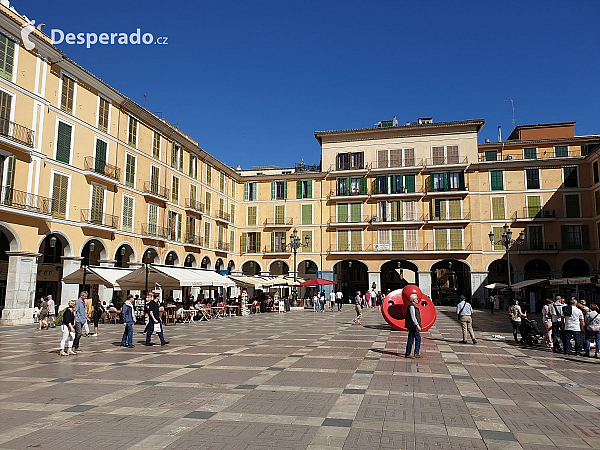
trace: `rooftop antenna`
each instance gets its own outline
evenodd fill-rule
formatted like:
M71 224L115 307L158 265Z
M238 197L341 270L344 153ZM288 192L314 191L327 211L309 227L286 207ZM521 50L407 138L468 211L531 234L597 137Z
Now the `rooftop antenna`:
M147 94L145 93L143 93L144 101L143 107L146 108L146 100Z
M512 125L514 129L516 122L515 117L515 113L514 102L512 98L508 98L510 99L504 101L509 102L510 102L512 111Z

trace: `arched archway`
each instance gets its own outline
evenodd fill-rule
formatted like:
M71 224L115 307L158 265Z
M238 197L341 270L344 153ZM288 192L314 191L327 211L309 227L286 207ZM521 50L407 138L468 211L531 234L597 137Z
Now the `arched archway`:
M585 260L581 258L572 258L567 260L563 264L562 269L562 277L565 278L577 277L590 276L592 268L589 263Z
M488 283L499 283L508 284L508 265L506 259L496 259L489 264L487 269L488 275ZM514 283L516 269L515 265L511 261L510 265L511 283Z
M167 254L165 258L165 265L175 266L179 266L180 265L179 261L179 257L176 251L172 250L167 253Z
M208 256L204 256L201 261L201 268L206 269L210 269L212 268L212 264L210 259Z
M142 254L142 258L141 262L144 263L160 264L160 257L158 251L155 247L150 247L146 248Z
M270 263L269 268L269 274L278 276L279 275L289 275L290 269L288 264L284 261L280 260L277 260Z
M381 281L380 291L385 294L388 290L391 291L402 288L409 284L413 284L418 285L418 266L409 260L397 259L395 260L391 260L383 264L380 269Z
M309 259L306 259L299 262L297 267L298 277L307 280L311 279L316 277L319 269L317 264L313 260ZM311 288L303 287L299 287L298 290L300 298L306 298L306 293L311 292Z
M197 267L197 261L194 255L190 253L190 254L187 255L184 261L184 267Z
M336 263L333 267L334 279L337 283L336 290L341 290L345 299L352 299L358 290L361 294L365 293L369 287L368 280L368 266L360 260L343 260Z
M215 262L215 272L220 273L221 269L222 271L224 267L224 263L222 259L221 258L217 258L217 259Z
M242 274L248 276L257 275L261 273L262 269L259 263L255 261L251 260L243 263L242 267L241 265Z
M129 267L129 264L136 261L136 256L135 251L131 244L124 242L116 250L114 258L116 267L127 268Z
M431 266L432 299L439 304L448 304L453 305L457 304L459 295L465 295L469 300L471 297L471 278L470 267L463 261L452 259L438 261Z
M61 281L63 273L64 264L63 257L68 256L73 256L73 248L67 236L58 230L47 234L41 240L37 251L42 255L38 260L38 275L36 281L36 285L35 302L42 296L52 295L57 305L61 303L62 285ZM75 270L79 261L69 261L71 265L70 269ZM78 290L75 286L74 291Z
M529 260L525 265L523 269L524 275L524 279L527 280L546 278L551 278L552 269L549 263L541 259L537 258Z
M83 245L80 256L84 258L81 262L81 266L90 266L88 265L98 266L101 260L105 260L108 259L108 255L105 244L100 239L96 238L92 238L88 240Z
M229 260L227 267L227 269L229 272L230 273L235 270L235 262L233 260Z

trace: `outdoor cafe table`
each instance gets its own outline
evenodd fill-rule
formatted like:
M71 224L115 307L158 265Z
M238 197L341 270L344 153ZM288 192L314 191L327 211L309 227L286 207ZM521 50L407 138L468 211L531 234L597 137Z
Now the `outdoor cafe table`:
M225 314L225 307L221 306L213 306L212 308L213 318L223 318Z
M227 306L229 313L230 318L232 315L232 311L236 316L237 314L236 308L237 309L239 309L239 305L229 305Z
M183 311L184 315L184 318L183 323L193 323L194 321L194 317L195 315L198 311L194 309L190 309L192 310L185 310Z

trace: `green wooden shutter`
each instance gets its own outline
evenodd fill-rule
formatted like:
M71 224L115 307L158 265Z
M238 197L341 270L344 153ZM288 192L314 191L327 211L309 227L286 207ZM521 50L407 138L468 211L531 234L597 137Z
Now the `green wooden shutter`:
M123 219L122 230L132 232L133 216L133 204L134 200L132 197L124 196L123 199Z
M504 220L505 218L505 206L504 197L492 197L492 219L495 220Z
M346 180L346 188L345 195L350 195L352 192L352 181L351 177L347 177Z
M350 206L350 222L357 223L357 222L361 222L361 208L362 204L360 203L351 203Z
M127 154L126 157L126 171L125 182L126 186L133 188L134 187L135 175L135 158L133 155Z
M416 192L416 179L415 175L405 175L404 178L404 187L408 193L412 193Z
M527 206L528 218L535 218L541 216L541 196L527 196Z
M555 157L568 157L568 146L556 146L555 149Z
M367 181L368 181L366 177L363 177L361 180L361 195L367 195Z
M306 205L302 205L301 210L301 221L302 225L308 225L312 223L312 205L308 204Z
M348 221L348 204L346 203L340 203L339 205L338 203L337 214L337 222L340 223L347 223Z
M491 183L491 190L503 190L503 172L501 171L490 171Z
M585 250L589 250L590 248L590 241L589 226L587 225L581 225L581 232L583 249Z
M91 209L89 218L90 222L98 225L102 225L103 223L104 194L104 188L98 185L93 184L92 187L92 194Z
M525 148L523 149L524 153L524 159L537 159L537 148L533 147L534 148Z
M490 151L485 151L485 161L497 161L497 158L498 154L497 150L492 150Z
M171 167L176 168L177 168L177 151L175 142L173 142L172 145L172 154Z
M431 174L429 178L430 180L430 189L432 193L434 190L434 180L435 178L433 173L432 176Z
M261 237L262 233L261 232L257 232L256 235L256 252L261 252L262 250L261 241Z
M565 250L569 250L568 241L568 227L565 225L561 225L561 239L562 249Z
M246 182L244 184L244 201L249 201L249 184L250 183Z
M167 231L167 233L168 239L172 240L172 227L173 211L168 210Z
M495 250L503 250L505 249L503 245L500 240L503 233L503 227L499 226L495 226L491 228L494 235L494 239L493 248Z
M462 229L450 229L449 233L450 237L450 250L462 250L463 248L462 235Z
M191 152L189 155L189 164L188 173L190 177L193 177L193 156Z
M182 215L177 213L176 215L177 223L177 235L176 237L177 241L181 242L182 232Z
M59 121L57 143L56 160L69 164L70 162L70 151L72 127L65 123Z
M313 193L313 180L309 180L308 182L307 180L307 198L314 198L312 197Z
M448 245L447 238L447 229L434 229L435 245L435 250L447 250Z
M242 232L240 238L240 253L247 253L247 232Z
M107 143L97 138L96 143L96 151L94 168L97 173L104 174L105 172L106 159L107 147Z
M15 43L4 35L0 35L0 76L12 82L14 59L14 53Z
M275 200L276 198L276 183L277 182L273 181L271 183L271 194L272 200Z
M464 172L459 172L459 190L465 190L466 187L465 182L465 176Z
M390 248L394 251L402 251L405 249L404 246L404 230L400 229L392 229L391 232L391 242L392 248Z
M184 170L184 163L183 148L181 147L179 147L179 171L183 172Z
M349 247L349 238L348 240L349 233L346 229L342 231L338 231L337 234L337 250L340 251L348 251Z
M301 199L302 197L302 181L298 180L296 183L297 191L297 199Z

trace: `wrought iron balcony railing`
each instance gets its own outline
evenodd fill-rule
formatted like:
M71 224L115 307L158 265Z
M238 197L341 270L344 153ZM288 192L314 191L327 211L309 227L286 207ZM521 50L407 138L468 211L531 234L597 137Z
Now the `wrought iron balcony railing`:
M450 213L445 216L435 216L437 215L430 216L426 216L426 220L429 221L433 222L444 221L466 221L471 219L471 215L469 211L465 213L461 214L450 214Z
M423 185L415 186L404 186L396 188L392 188L388 186L380 186L376 179L372 182L372 186L371 195L387 195L408 194L423 193Z
M228 213L224 211L220 210L214 210L214 217L221 220L228 222L230 222L231 215Z
M142 224L142 235L149 237L153 237L159 239L167 239L167 232L166 228L155 224Z
M443 252L454 251L471 251L472 247L472 243L456 242L447 242L445 243L426 243L424 246L423 251L439 251Z
M34 144L34 140L35 132L32 130L19 124L12 122L8 119L0 118L0 136L1 136L21 144L33 148Z
M293 224L293 218L266 218L264 222L264 226L292 226Z
M425 159L425 166L432 166L455 165L468 165L468 159L466 156L454 155L453 156L441 157L437 157L429 158Z
M284 253L290 253L293 251L288 247L290 246L282 245L277 245L273 246L265 246L263 250L263 253L277 253L275 254Z
M526 219L536 220L541 219L553 219L557 217L556 210L543 209L538 206L532 207L525 207L520 210L514 212L513 217L512 215L513 220Z
M105 214L101 211L96 210L92 209L81 209L81 221L88 224L107 227L112 228L117 228L119 220L118 216L111 215L109 214Z
M187 198L185 200L185 207L188 209L202 213L204 213L205 209L205 204L195 199Z
M213 247L214 249L227 252L229 251L229 243L224 241L215 241Z
M406 158L402 160L381 160L377 162L377 164L372 167L373 169L377 168L380 169L391 168L414 167L418 167L423 166L423 159L417 159L413 158Z
M185 236L185 239L184 244L197 246L201 246L202 244L202 239L200 235L190 234L188 232Z
M119 181L121 173L121 169L115 166L106 163L102 160L97 158L90 157L84 157L84 169L103 176Z
M151 181L144 182L144 193L152 195L158 197L160 197L166 200L170 197L170 190L167 188Z
M53 199L14 189L13 188L4 186L1 191L1 204L8 207L30 212L48 215L52 214L51 208Z
M339 214L330 217L328 224L348 224L367 223L371 221L371 215L354 215L350 214L346 215L339 215Z
M423 215L413 214L406 214L400 217L375 216L371 218L371 225L379 224L383 224L393 222L423 222L427 220L427 216Z

